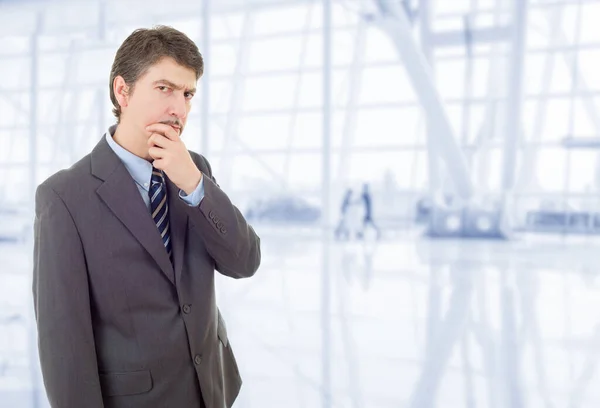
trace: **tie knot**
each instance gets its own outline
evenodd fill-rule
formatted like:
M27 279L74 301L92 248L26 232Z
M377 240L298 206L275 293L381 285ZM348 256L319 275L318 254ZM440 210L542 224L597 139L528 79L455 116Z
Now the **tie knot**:
M151 180L152 184L157 183L162 184L164 180L163 177L162 171L157 169L153 167L152 170Z

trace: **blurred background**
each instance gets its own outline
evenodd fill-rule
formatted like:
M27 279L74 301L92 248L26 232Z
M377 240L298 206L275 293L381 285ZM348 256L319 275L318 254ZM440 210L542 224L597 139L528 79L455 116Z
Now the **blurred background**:
M184 31L198 44L207 64L183 139L188 148L208 156L218 181L262 237L263 264L256 276L246 280L218 279L218 302L226 321L245 383L234 408L402 408L600 407L600 53L600 0L178 0L102 0L56 1L0 0L0 351L0 408L48 407L39 369L31 295L33 198L37 184L90 152L113 121L108 91L109 70L118 46L134 29L163 23Z

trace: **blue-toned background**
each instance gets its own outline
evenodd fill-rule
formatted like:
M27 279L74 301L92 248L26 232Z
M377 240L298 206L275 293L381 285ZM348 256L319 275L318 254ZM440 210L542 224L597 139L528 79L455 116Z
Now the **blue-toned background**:
M38 362L31 294L33 195L38 183L88 153L113 121L108 93L109 69L118 46L135 28L169 24L195 39L207 64L183 139L189 148L208 156L220 185L251 221L262 240L263 264L255 277L245 280L218 279L218 298L245 383L235 408L583 408L600 407L600 1L596 0L101 0L55 1L0 0L0 408L47 408Z

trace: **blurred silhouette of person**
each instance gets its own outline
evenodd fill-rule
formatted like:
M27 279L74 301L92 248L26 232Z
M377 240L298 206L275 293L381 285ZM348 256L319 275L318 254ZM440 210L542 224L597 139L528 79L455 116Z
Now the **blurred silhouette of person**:
M372 207L372 197L370 192L368 183L364 183L363 187L363 191L361 195L360 200L362 200L364 207L364 213L362 226L362 230L357 232L357 236L359 239L363 239L367 228L367 226L371 226L376 232L377 239L381 238L380 237L380 230L376 225L373 220Z
M349 209L352 204L352 199L353 193L352 189L348 188L345 194L341 205L340 212L340 220L337 227L336 226L335 235L336 239L340 239L343 235L347 239L349 239L350 234L348 225Z

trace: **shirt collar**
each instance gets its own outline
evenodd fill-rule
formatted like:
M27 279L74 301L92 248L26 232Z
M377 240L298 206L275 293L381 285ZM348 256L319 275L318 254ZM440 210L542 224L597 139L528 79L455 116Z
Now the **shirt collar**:
M149 190L152 173L152 164L145 159L138 156L130 152L118 144L113 138L117 125L111 125L105 135L107 141L109 145L121 160L136 183L146 190Z

